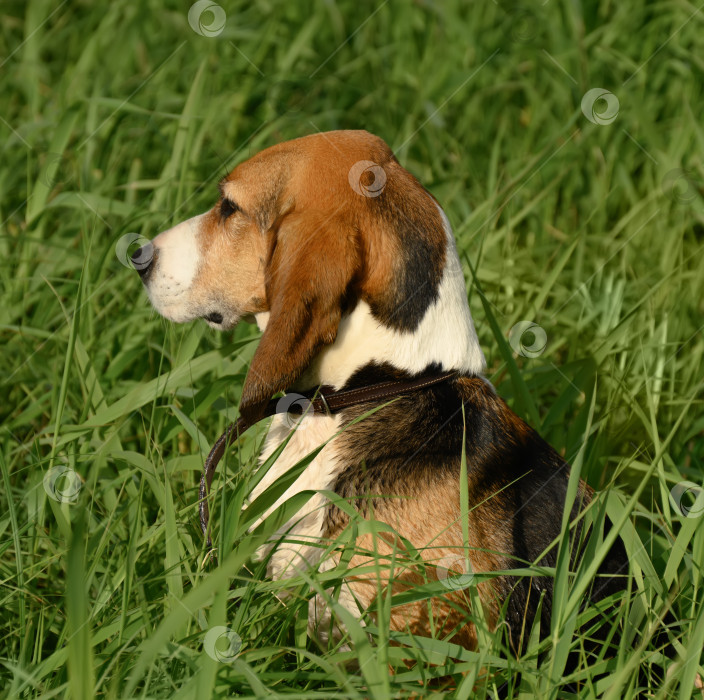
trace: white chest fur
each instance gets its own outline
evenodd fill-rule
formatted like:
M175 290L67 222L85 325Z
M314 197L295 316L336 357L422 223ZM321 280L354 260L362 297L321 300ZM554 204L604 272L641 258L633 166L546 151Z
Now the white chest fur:
M300 380L300 386L308 388L324 383L340 389L357 370L370 362L385 363L412 373L421 372L434 362L445 370L456 369L468 374L479 374L485 370L485 361L474 326L468 305L464 279L451 227L444 212L440 209L447 241L445 267L437 291L437 297L428 307L423 318L413 331L398 331L382 324L373 315L370 307L365 301L359 301L352 312L341 319L335 342L320 351ZM418 291L423 292L422 284Z
M331 489L341 467L337 460L335 440L331 439L339 429L340 417L311 414L297 420L286 413L274 416L261 458L262 464L286 438L297 422L297 427L286 447L249 497L254 500L286 472L321 445L327 442L325 446L298 478L262 517L266 516L296 493L309 490ZM268 574L276 579L296 575L299 568L317 564L323 551L320 541L322 539L326 498L317 492L308 501L290 520L277 531L274 540L286 533L285 540L277 546L269 561ZM257 554L262 559L270 550L273 544L261 548Z

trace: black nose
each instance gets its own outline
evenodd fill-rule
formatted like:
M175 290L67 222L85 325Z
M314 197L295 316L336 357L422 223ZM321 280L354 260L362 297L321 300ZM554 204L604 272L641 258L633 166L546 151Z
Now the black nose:
M131 261L134 268L145 282L153 267L156 257L153 244L148 242L147 244L139 248L131 257Z

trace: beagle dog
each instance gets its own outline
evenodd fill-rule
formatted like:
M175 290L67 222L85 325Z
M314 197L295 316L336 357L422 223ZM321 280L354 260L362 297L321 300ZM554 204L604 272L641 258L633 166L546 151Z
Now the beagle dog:
M305 413L293 429L288 415L274 416L261 457L262 463L288 438L285 448L250 496L255 498L314 449L325 445L275 505L304 490L315 493L260 554L268 558L268 574L279 579L294 576L307 567L334 568L340 555L321 560L322 552L350 523L350 505L361 518L383 524L383 528L362 528L338 602L359 618L386 585L398 591L465 569L466 558L473 572L506 571L534 563L553 567L567 491L569 465L508 407L482 375L486 365L469 310L464 279L449 221L438 203L398 161L383 140L363 131L338 131L307 136L268 148L241 164L221 181L215 207L162 233L133 257L153 307L168 319L180 323L202 318L214 329L232 329L241 319L254 319L263 333L241 392L240 414L252 422L260 418L268 401L279 392L326 386L338 391L454 370L453 378L388 402L366 402L332 415ZM551 577L506 575L483 578L474 589L488 624L507 623L511 642L517 649L539 608L543 634L550 629ZM478 642L475 628L468 620L469 598L464 590L450 590L445 594L392 608L391 628L417 635L441 635L472 650ZM309 628L323 641L340 633L321 594L310 600ZM592 491L581 481L571 516L591 501ZM626 562L622 552L611 556L601 571L615 574ZM462 449L466 457L467 507L461 508ZM421 560L409 564L411 547ZM387 561L371 573L370 562ZM603 584L597 598L614 589ZM323 492L339 495L337 503Z

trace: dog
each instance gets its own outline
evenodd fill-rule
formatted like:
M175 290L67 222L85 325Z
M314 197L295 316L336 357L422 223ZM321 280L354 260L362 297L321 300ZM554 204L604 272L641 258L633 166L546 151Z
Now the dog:
M473 572L506 571L532 563L554 567L567 495L570 467L535 431L509 409L483 374L485 361L468 306L465 282L449 220L433 196L400 164L384 141L366 131L336 131L306 136L268 148L236 167L219 185L219 199L210 211L178 224L135 253L134 260L153 307L174 323L203 319L213 328L226 331L242 320L255 321L263 333L243 386L239 411L251 424L262 417L267 402L278 392L310 390L323 386L338 390L358 389L454 371L453 377L387 402L369 401L330 415L311 413L302 416L293 430L288 415L274 415L261 458L262 463L288 438L286 447L252 493L253 500L315 448L325 445L275 505L306 489L316 492L259 555L268 558L267 574L282 580L308 567L332 568L340 555L321 561L324 544L334 541L350 522L350 511L321 493L331 491L354 508L359 517L384 524L387 531L369 529L358 537L338 602L358 619L386 585L398 592L464 568L456 563L466 557ZM519 648L539 608L542 633L550 630L551 576L515 576L507 573L480 581L475 588L488 625L507 624L512 647ZM470 650L477 647L477 630L467 619L467 597L453 591L429 601L409 602L391 609L391 629L423 636L443 635ZM342 634L322 594L310 600L310 632L323 643ZM602 565L601 573L610 575L593 598L604 597L619 587L615 574L627 571L624 551L617 548ZM571 514L573 518L592 501L593 491L580 481ZM405 542L411 544L427 567L402 565L398 555ZM467 508L462 509L460 489L464 446ZM371 561L397 562L369 574Z

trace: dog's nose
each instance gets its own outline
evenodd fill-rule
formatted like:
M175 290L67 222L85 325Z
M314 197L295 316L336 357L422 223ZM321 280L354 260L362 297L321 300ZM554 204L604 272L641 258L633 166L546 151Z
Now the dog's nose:
M131 257L131 261L134 268L143 280L146 280L153 267L156 257L153 244L150 242L136 250L134 254Z

